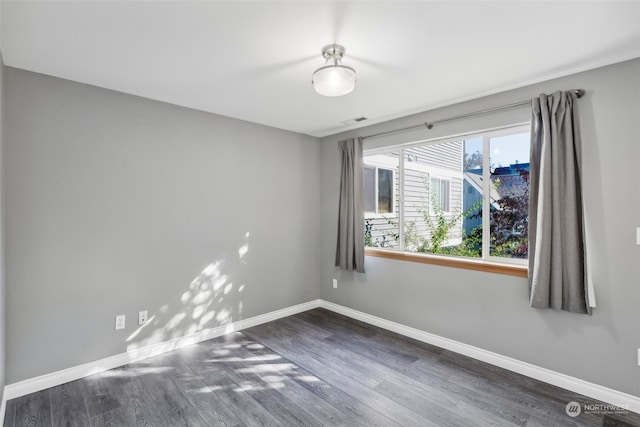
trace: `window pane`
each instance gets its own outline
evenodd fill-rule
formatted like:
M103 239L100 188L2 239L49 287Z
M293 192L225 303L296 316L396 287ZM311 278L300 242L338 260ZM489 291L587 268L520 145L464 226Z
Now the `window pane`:
M476 134L467 139L411 144L393 151L365 155L365 242L367 246L399 249L409 252L418 252L488 259L513 259L516 264L523 264L528 256L528 234L529 160L530 133L524 125L507 130L503 129Z
M491 189L490 204L490 255L505 258L528 258L528 218L529 172L530 168L529 159L530 133L521 133L505 136L490 138Z
M431 178L431 183L432 195L431 200L433 204L432 209L433 212L443 211L444 212L450 212L450 181L445 179L435 178Z
M364 206L365 212L375 212L375 168L366 166L364 168Z
M462 219L463 197L462 187L463 181L463 140L443 143L427 144L405 149L404 175L404 242L406 251L442 254L462 255L461 250L463 234Z
M392 199L393 195L393 170L378 168L378 213L393 213L393 208L394 200Z
M442 207L445 212L450 212L450 180L441 180L441 195L440 202Z
M482 257L482 207L484 191L483 186L483 138L473 138L464 141L464 153L463 166L464 170L463 195L463 245L467 252L467 256L478 257Z
M397 178L399 173L399 151L381 154L369 155L364 156L365 169L365 246L398 249L400 245L398 209L399 182Z

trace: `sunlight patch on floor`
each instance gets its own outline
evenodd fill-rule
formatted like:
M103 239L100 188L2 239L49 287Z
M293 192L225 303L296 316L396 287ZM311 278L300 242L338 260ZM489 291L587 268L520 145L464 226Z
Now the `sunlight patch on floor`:
M242 373L256 373L256 374L268 372L280 372L293 370L297 369L297 366L291 363L276 363L272 364L259 364L251 367L241 368L236 371Z
M298 380L305 382L318 382L322 381L318 378L314 376L310 375L305 375L301 376L296 376L295 378Z
M256 356L242 357L232 357L212 359L209 359L205 362L213 362L217 363L224 362L263 362L267 361L278 360L282 358L282 356L275 354L271 354L267 355Z

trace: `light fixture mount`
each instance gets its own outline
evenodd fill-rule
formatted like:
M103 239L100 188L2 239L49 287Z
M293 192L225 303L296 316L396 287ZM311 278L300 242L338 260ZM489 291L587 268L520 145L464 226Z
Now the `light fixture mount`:
M353 91L355 86L355 79L356 73L353 68L340 64L340 62L345 55L346 50L343 45L333 44L324 46L322 50L322 55L326 62L333 61L333 64L323 66L317 69L313 74L312 83L316 92L324 96L335 97L345 95Z
M324 46L322 50L322 56L327 60L334 59L335 61L339 61L345 56L346 50L343 45L333 44L329 44L331 45Z

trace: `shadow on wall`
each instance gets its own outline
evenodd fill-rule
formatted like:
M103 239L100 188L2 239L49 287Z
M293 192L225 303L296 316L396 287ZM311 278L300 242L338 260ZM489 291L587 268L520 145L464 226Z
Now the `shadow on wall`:
M134 353L141 349L155 344L166 343L169 350L173 347L171 340L182 339L206 330L242 319L243 311L243 300L242 296L247 284L234 282L229 272L238 270L248 263L250 233L246 232L238 246L237 255L230 256L221 256L205 267L191 282L186 289L182 290L176 297L176 301L165 304L157 308L153 315L145 324L140 326L126 339L128 353Z

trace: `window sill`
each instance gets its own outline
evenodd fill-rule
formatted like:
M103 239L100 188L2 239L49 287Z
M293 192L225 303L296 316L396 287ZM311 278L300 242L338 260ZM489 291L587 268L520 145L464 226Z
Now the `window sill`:
M528 277L528 269L526 266L507 264L503 264L481 260L467 259L434 255L426 254L418 254L370 248L365 248L365 255L369 256L378 257L430 264L451 267L481 271L523 277Z

